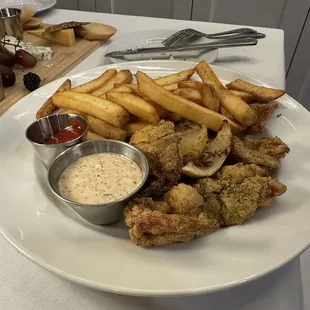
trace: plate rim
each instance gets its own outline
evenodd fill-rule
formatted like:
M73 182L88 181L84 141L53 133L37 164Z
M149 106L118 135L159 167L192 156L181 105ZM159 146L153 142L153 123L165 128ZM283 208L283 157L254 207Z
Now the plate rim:
M150 297L173 296L184 296L206 294L229 289L249 282L260 278L280 268L304 252L310 245L310 240L301 248L293 254L277 263L272 265L259 274L255 274L246 278L207 288L206 287L180 290L154 290L130 289L118 286L117 287L96 282L84 279L67 272L54 267L40 258L36 258L32 253L28 251L14 238L9 237L0 226L0 232L7 241L25 257L40 267L74 283L106 292L132 296L146 296ZM196 62L188 61L187 62L174 60L147 60L145 61L140 61L126 62L114 64L107 64L102 66L96 67L70 74L64 76L44 85L43 87L47 87L51 84L67 78L72 78L72 79L88 72L107 69L111 67L125 66L126 64L129 66L146 65L163 63L167 64L171 64L171 69L173 69L173 65L177 63L184 66L185 62L189 67L197 64ZM236 74L265 86L269 86L269 84L263 82L241 72L214 65L210 65L213 67ZM310 112L293 98L286 94L286 96L301 108L302 108L309 113ZM5 115L14 109L18 105L14 104L10 109L6 111L3 115ZM33 95L38 90L25 96L22 100Z
M44 1L44 6L40 8L37 9L35 6L30 6L35 9L35 13L34 15L38 14L53 7L57 4L57 0L51 0L50 3L45 3ZM4 2L3 6L0 1L0 7L7 8L15 8L14 3L6 5ZM19 4L18 6L19 8L22 7L22 4ZM22 3L21 1L18 2Z

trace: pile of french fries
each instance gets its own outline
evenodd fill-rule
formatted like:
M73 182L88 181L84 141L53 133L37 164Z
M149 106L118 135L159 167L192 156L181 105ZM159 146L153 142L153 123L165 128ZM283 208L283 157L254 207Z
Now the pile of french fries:
M199 124L204 124L213 131L218 131L224 120L228 121L233 132L236 133L241 132L254 125L258 121L257 109L250 108L252 103L266 103L276 99L285 94L284 90L268 88L252 84L242 80L238 79L224 86L212 69L205 61L202 61L194 68L166 76L153 79L139 70L136 74L136 84L132 84L133 74L128 70L121 70L109 69L102 73L99 77L84 84L72 87L70 80L66 80L58 89L53 96L48 99L37 112L36 117L40 118L55 113L72 113L84 116L89 121L89 130L83 139L88 140L114 139L123 141L149 124L157 124L162 118L175 122L186 118ZM195 72L200 76L200 81L191 79Z

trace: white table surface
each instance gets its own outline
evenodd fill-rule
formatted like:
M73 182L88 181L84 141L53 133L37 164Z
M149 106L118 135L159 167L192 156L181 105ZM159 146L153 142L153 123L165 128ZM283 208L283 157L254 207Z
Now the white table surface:
M226 291L205 295L188 297L148 298L121 296L97 291L68 282L42 269L26 259L4 239L0 236L0 310L34 310L39 309L50 310L54 309L121 310L159 309L164 310L172 309L249 310L297 310L310 309L310 298L308 293L310 289L310 250L278 270L260 279ZM263 28L256 28L268 35L255 47L249 47L221 50L216 64L228 68L242 72L277 87L284 87L285 83L284 52L284 39L282 30ZM119 30L113 39L130 32L152 29L181 29L189 26L207 32L217 31L233 28L231 25L149 18L75 11L57 10L51 10L41 15L46 23L56 23L70 20L95 21L113 25ZM76 72L104 64L109 63L103 56L107 44L104 44L70 72Z

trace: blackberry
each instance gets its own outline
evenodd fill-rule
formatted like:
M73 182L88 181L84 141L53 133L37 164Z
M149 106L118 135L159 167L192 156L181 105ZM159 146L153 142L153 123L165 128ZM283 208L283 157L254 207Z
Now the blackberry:
M39 86L41 81L40 77L37 74L30 72L23 76L23 80L25 88L30 91L32 91L36 90Z

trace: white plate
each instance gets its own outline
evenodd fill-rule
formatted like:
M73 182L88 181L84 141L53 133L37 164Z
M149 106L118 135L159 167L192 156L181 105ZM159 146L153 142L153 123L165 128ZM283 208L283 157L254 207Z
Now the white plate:
M57 2L57 0L0 0L0 8L5 8L9 7L10 8L16 8L29 7L33 8L36 12L41 12L50 8L54 6Z
M150 30L144 31L131 33L127 34L112 40L110 44L109 44L105 53L109 53L115 51L130 49L142 48L151 47L158 47L163 46L161 43L162 41L177 31L175 30ZM203 54L196 58L195 59L191 58L182 59L183 60L188 61L190 60L195 61L205 60L209 63L213 63L216 59L218 54L218 50L216 49ZM115 58L108 58L114 63L121 63L126 61ZM205 37L195 41L195 44L204 43L208 41ZM177 59L180 61L181 59Z
M260 209L254 217L243 225L223 229L209 236L200 238L189 243L146 249L135 246L129 240L127 230L123 222L109 227L96 227L86 223L75 214L70 207L61 203L55 199L48 188L46 180L46 171L36 157L31 145L25 140L24 133L27 126L33 121L36 110L57 88L65 80L62 78L39 89L21 100L0 119L0 139L1 143L0 162L0 195L1 199L0 214L0 230L9 241L27 257L39 265L65 278L83 285L106 291L132 295L176 295L197 294L219 290L243 283L263 275L281 266L302 252L309 245L310 237L310 196L308 186L310 179L310 148L309 133L310 113L293 99L286 95L279 100L280 106L269 121L265 134L279 136L291 147L291 151L283 161L282 166L277 175L280 181L288 186L287 193L275 201L272 208ZM195 63L171 61L150 61L148 62L135 62L104 66L83 72L72 77L73 85L83 83L96 77L108 68L129 69L133 72L141 70L154 77L160 76L193 67ZM233 71L214 66L215 73L225 82L240 78L257 83L258 81Z

